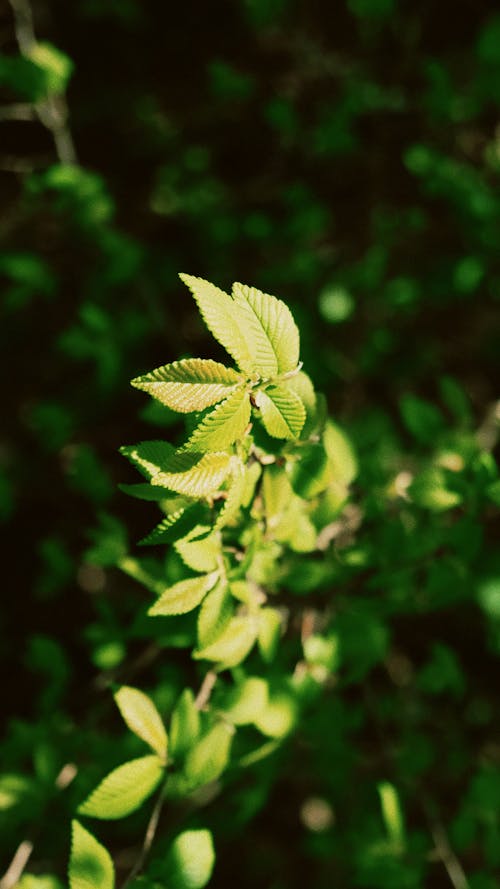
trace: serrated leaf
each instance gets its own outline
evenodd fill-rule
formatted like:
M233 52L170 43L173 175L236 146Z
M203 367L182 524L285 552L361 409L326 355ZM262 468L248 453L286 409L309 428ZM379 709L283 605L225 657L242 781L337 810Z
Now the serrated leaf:
M233 521L237 514L243 501L248 486L247 479L248 472L238 472L231 477L227 486L226 496L215 523L215 529L221 529Z
M216 406L210 413L206 415L193 432L183 449L187 451L201 452L226 449L243 437L250 421L251 408L249 395L245 388L239 387L224 401Z
M167 734L161 717L153 701L140 690L123 685L114 696L116 703L125 722L130 729L156 752L162 761L166 761L167 756L168 742Z
M264 427L269 435L276 438L295 439L299 436L305 422L306 412L301 398L285 384L271 387L265 390L259 390L256 394L256 400Z
M253 369L252 347L245 331L245 323L233 299L226 293L207 281L187 274L180 274L180 278L190 289L196 301L202 316L208 328L215 338L233 358L241 369L249 374Z
M185 564L194 571L201 572L208 572L216 570L221 554L221 542L220 535L213 533L211 527L200 525L195 525L186 536L176 542L174 547Z
M203 602L198 615L197 626L197 630L198 646L204 647L211 643L220 636L227 625L233 614L233 603L225 581L221 580L209 593Z
M293 370L297 367L299 359L299 331L286 304L274 297L246 285L235 283L233 287L234 300L239 309L252 341L253 370L258 372L264 378L270 378Z
M158 502L165 499L167 495L162 490L147 483L138 483L136 484L119 484L118 486L119 490L128 495L141 500Z
M218 778L225 769L229 761L230 752L234 730L226 724L219 722L208 731L189 751L186 757L184 771L188 779L194 787L201 786Z
M131 385L146 392L163 404L178 412L185 413L202 410L226 398L243 379L236 371L210 359L183 359L156 369L131 381Z
M159 544L170 543L187 534L194 528L201 517L202 511L199 503L194 503L180 508L163 519L146 537L139 541L140 545L155 545Z
M204 889L211 877L215 861L215 855L211 831L204 829L196 830L187 830L177 836L167 854L165 864L162 870L161 875L169 889Z
M72 820L72 838L71 851L68 874L70 889L114 889L115 883L115 876L113 863L108 851L76 820Z
M154 478L152 483L191 497L198 498L204 497L213 493L220 487L231 471L236 458L226 453L213 452L202 455L183 451L174 455L170 460L168 466L168 471L159 472Z
M162 779L164 764L157 756L149 755L126 763L109 773L98 786L78 808L78 813L96 818L113 820L125 817L140 807L145 800L152 794Z
M147 611L150 616L166 616L184 614L192 610L198 606L206 594L215 584L219 576L218 571L214 571L209 574L180 581L167 589L159 598L157 602Z
M187 688L183 691L175 708L172 714L170 728L170 747L171 755L175 758L182 756L192 747L200 732L200 714L195 704L194 696L191 690Z
M142 442L136 445L127 445L120 448L120 453L126 457L145 477L151 479L164 468L175 453L175 448L170 444L164 441L159 440L157 441L148 441Z
M192 656L196 659L204 659L216 662L227 668L236 666L246 657L253 646L256 639L258 628L257 618L253 615L232 617L221 634L215 641L203 648L194 651Z

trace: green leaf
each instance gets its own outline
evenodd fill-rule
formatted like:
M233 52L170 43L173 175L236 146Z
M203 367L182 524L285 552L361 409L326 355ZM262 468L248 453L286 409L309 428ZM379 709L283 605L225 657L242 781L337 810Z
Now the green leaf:
M215 855L211 831L204 829L187 830L177 836L167 854L166 860L161 875L169 889L203 889L210 880L215 862Z
M140 545L155 545L159 544L170 543L192 532L203 514L203 510L200 503L191 503L188 505L184 505L179 508L165 517L146 537L139 541ZM179 498L179 502L182 502L182 498Z
M426 444L433 444L445 428L445 424L443 416L438 408L433 404L425 400L411 394L407 393L400 399L400 409L403 421L409 431L419 443Z
M220 559L222 555L220 534L210 533L212 529L208 526L196 525L188 534L173 545L186 565L193 570L199 572L208 572L216 570Z
M183 359L156 369L131 381L131 385L146 392L163 404L176 411L183 413L202 410L226 398L242 380L241 376L234 370L210 359Z
M233 603L225 580L221 580L210 592L203 602L198 615L197 629L198 645L202 647L208 645L220 636L226 626L233 615Z
M114 889L115 883L115 878L113 862L108 852L77 820L72 820L72 842L68 876L70 889Z
M232 475L227 485L226 496L222 506L217 516L215 527L217 529L221 529L232 522L237 515L248 487L248 471L245 470ZM258 464L253 464L258 466L257 477L260 472L260 468Z
M239 309L243 320L252 340L253 369L266 379L294 370L297 366L299 359L299 332L290 311L284 302L247 285L235 283L233 287L234 300Z
M149 616L164 615L162 616L177 615L187 613L197 607L210 589L214 586L219 576L218 571L214 571L209 574L180 581L169 588L160 596L158 600L148 611Z
M149 697L141 691L132 687L122 686L114 696L116 703L125 722L130 729L156 752L162 761L166 761L168 745L168 739L162 719L155 705Z
M195 704L193 692L187 687L182 693L176 706L172 714L170 728L170 748L171 754L175 759L184 755L193 746L200 732L200 714Z
M268 706L268 685L267 681L259 677L248 677L233 689L225 705L224 710L226 716L234 725L244 725L253 723L258 716Z
M329 419L323 433L323 442L335 481L348 486L356 477L358 473L358 465L356 455L349 439L343 430Z
M218 489L230 473L234 465L238 462L236 458L226 453L213 452L201 455L184 451L176 454L169 460L168 471L163 471L154 476L152 483L191 497L198 498L208 496Z
M157 475L168 463L170 459L175 453L175 448L170 444L164 441L147 441L134 445L124 446L120 448L120 453L126 457L145 477L150 479Z
M305 422L306 414L304 405L300 397L285 384L271 387L265 390L258 390L255 397L257 406L260 410L261 418L267 433L274 438L295 439L299 436Z
M256 727L264 734L273 738L281 738L288 734L292 729L296 721L297 715L296 706L293 698L288 694L284 692L280 692L271 696L267 705L254 720Z
M98 786L78 808L78 813L96 818L113 820L127 816L141 806L144 801L152 794L162 779L165 764L156 756L149 755L126 763L109 773Z
M196 301L206 325L215 338L234 359L239 367L244 371L250 373L253 369L252 347L245 330L245 320L241 317L240 312L233 299L226 293L207 281L187 274L180 274L180 278L190 289Z
M164 491L147 483L138 483L136 484L119 484L118 487L122 492L128 495L141 500L158 502L167 498Z
M239 387L223 402L217 405L210 413L206 415L191 435L183 450L199 452L226 449L244 436L250 419L251 409L249 395L245 388Z
M214 661L222 665L226 668L233 667L240 663L246 657L253 646L257 636L258 626L257 618L253 615L232 617L219 637L205 647L194 651L192 656L196 659L204 659Z
M189 751L186 757L184 770L187 777L193 786L201 786L218 778L226 768L229 761L230 751L234 732L233 728L224 723L219 722L208 731Z
M311 433L321 426L322 419L321 402L316 393L312 382L309 376L305 372L301 371L299 373L292 376L288 379L286 385L290 389L298 395L304 405L306 412L306 419L303 427L301 431L301 438L304 439L311 435Z
M258 647L265 662L269 663L273 660L280 640L283 621L279 611L270 607L260 609L259 619L258 642Z

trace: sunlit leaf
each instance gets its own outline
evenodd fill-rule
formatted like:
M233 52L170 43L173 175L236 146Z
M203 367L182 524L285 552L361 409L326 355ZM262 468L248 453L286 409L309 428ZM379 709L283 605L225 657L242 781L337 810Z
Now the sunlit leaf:
M78 813L96 818L113 820L127 816L141 806L144 801L151 795L161 781L164 769L164 765L159 757L150 755L130 761L112 771L78 808Z
M236 371L210 359L184 359L161 367L131 381L133 386L146 392L173 410L184 413L202 410L228 397L242 378Z
M114 696L118 707L125 722L131 730L149 745L158 755L165 762L167 755L168 739L163 722L153 701L140 690L123 685Z
M216 582L219 575L216 570L208 574L183 580L166 589L156 602L148 611L149 616L164 616L184 614L196 608Z
M72 820L72 842L68 876L70 889L114 889L115 883L115 878L113 862L107 850L77 821Z
M234 301L238 306L247 329L251 332L253 351L253 369L264 378L272 378L277 375L294 370L297 366L299 359L299 333L290 311L285 303L252 287L236 283L233 286Z

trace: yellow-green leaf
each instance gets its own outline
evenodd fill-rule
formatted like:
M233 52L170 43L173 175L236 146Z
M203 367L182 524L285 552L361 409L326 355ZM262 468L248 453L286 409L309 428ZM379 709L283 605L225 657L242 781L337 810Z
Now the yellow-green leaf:
M215 860L215 854L213 844L212 835L209 830L202 829L187 830L177 836L167 854L165 864L162 870L162 877L169 889L203 889L210 880Z
M76 820L72 820L72 838L71 851L68 874L70 889L114 889L115 883L115 876L113 863L108 851Z
M141 691L132 687L122 686L114 696L116 703L125 722L131 730L154 750L163 761L167 759L168 740L166 731L160 715L153 701Z
M208 731L189 751L186 757L184 769L187 777L193 786L200 786L216 779L220 776L228 764L234 729L226 724L219 722Z
M259 373L265 379L296 369L299 359L299 331L286 304L274 297L246 285L235 283L233 287L234 300L239 309L252 341L253 370Z
M113 820L127 816L141 806L144 801L151 795L161 781L164 769L164 765L158 756L149 755L126 763L109 773L98 786L78 808L79 814L90 816L97 818Z
M295 439L299 436L305 421L306 413L304 405L300 397L285 384L270 387L265 390L259 390L256 394L256 404L260 410L262 422L269 435L273 437L287 439Z
M242 380L241 376L233 369L209 359L184 359L158 368L131 381L131 385L146 392L163 404L176 411L183 413L202 410L226 398Z
M187 687L182 693L172 714L170 729L170 745L171 753L174 758L181 756L192 747L200 732L200 713L196 706L193 692Z
M145 441L135 445L127 445L120 448L120 453L126 457L146 477L151 479L156 475L164 468L175 453L175 448L167 442L159 440L157 441Z
M243 661L250 651L256 639L258 628L258 621L255 615L234 616L227 624L220 636L204 648L196 650L193 654L194 658L214 661L227 668L235 666Z
M220 535L216 533L209 533L211 528L204 525L196 525L188 534L174 544L174 547L179 554L186 565L193 570L199 572L210 572L216 570L221 553L221 542Z
M245 388L239 387L224 401L216 406L210 413L206 415L193 432L185 446L185 450L199 452L225 449L243 437L249 423L251 410L249 395Z
M233 468L236 458L226 453L213 452L202 455L184 451L174 455L169 461L167 470L158 473L152 480L152 484L161 486L185 495L196 498L205 497L215 492L225 480Z
M215 584L219 576L217 570L208 574L180 581L167 589L159 598L157 602L147 611L150 616L167 616L187 613L199 605L207 593Z
M187 274L180 274L181 280L189 287L196 301L202 316L208 328L218 342L222 344L226 350L234 359L239 367L247 373L253 371L252 349L245 330L245 323L233 299L226 293L207 281Z

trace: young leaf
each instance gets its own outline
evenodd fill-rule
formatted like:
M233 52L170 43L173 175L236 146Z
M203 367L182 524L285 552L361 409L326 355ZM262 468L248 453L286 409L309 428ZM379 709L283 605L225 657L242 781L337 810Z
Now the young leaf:
M120 448L120 453L124 455L146 478L152 478L165 467L170 459L175 453L175 447L164 441L147 441L134 445L124 446Z
M210 592L204 600L199 612L197 626L198 645L203 647L208 645L220 636L233 614L233 604L225 580L221 580Z
M191 532L201 518L203 513L201 504L191 502L188 506L184 505L164 518L146 537L139 541L140 545L154 545L166 543L170 543Z
M252 346L247 337L245 329L245 319L241 318L240 313L233 299L226 293L205 280L186 274L180 274L180 278L190 289L196 301L202 316L208 328L218 342L222 344L243 371L250 373L253 369Z
M219 637L205 647L194 651L192 656L196 659L205 659L217 662L227 668L237 666L248 654L257 638L258 622L255 616L247 616L236 616L231 619Z
M251 724L268 705L268 685L267 681L259 677L248 677L241 683L234 687L227 701L224 711L226 716L233 724L238 725Z
M233 285L234 302L238 307L247 329L250 333L252 341L253 369L266 379L294 370L297 366L299 359L299 332L288 307L281 301L252 287L237 283Z
M183 359L156 369L131 381L131 385L146 392L171 409L183 413L202 410L226 398L243 379L236 371L210 359Z
M278 610L270 607L260 608L258 638L258 646L263 659L267 663L271 662L274 658L281 634L283 620Z
M167 589L159 598L157 602L147 611L150 616L160 615L164 616L177 615L187 613L197 607L210 589L214 586L219 576L218 570L208 574L180 581Z
M161 781L164 769L164 764L157 756L149 755L126 763L109 773L98 786L78 808L78 813L96 818L113 820L127 816L141 806L144 801L151 795Z
M195 704L194 696L190 688L186 688L182 693L176 706L172 714L170 728L170 747L171 755L175 758L183 756L193 745L200 732L200 714Z
M193 787L201 786L218 778L225 769L228 764L234 729L223 723L219 722L208 731L189 751L186 757L184 770Z
M215 855L211 831L204 829L187 830L177 836L167 854L166 860L161 875L169 889L203 889L210 880L215 861Z
M226 492L226 497L216 519L215 529L221 529L233 521L238 513L244 497L248 484L247 480L249 472L245 472L234 473L228 484Z
M295 702L289 694L283 693L277 693L270 697L267 705L258 715L253 722L261 732L271 738L279 738L283 737L290 732L296 721L297 715Z
M135 484L119 484L118 487L122 492L138 499L149 501L160 501L166 498L165 492L158 488L153 486L149 483L139 483Z
M108 851L76 820L72 820L72 841L68 875L70 889L114 889L115 883L115 876L113 863Z
M192 453L184 451L181 453L177 453L169 462L167 471L160 472L153 478L152 483L194 498L199 498L207 496L215 492L230 473L235 460L230 454L217 452L204 454Z
M295 439L299 436L305 421L306 413L303 402L299 396L286 385L270 387L264 391L260 389L256 394L256 402L261 414L261 419L266 430L269 435L276 438Z
M206 415L193 432L183 449L187 451L201 452L226 449L244 436L250 419L251 408L248 392L242 387L238 387L225 401L217 405L210 413Z
M199 572L210 572L215 570L218 565L218 561L221 556L221 544L220 535L213 533L209 533L212 529L208 526L196 525L188 534L174 544L174 547L179 554L186 565L193 570Z
M149 697L139 690L131 687L123 686L114 695L116 703L125 722L130 729L156 752L162 761L166 761L167 756L168 740L164 725L156 707Z

